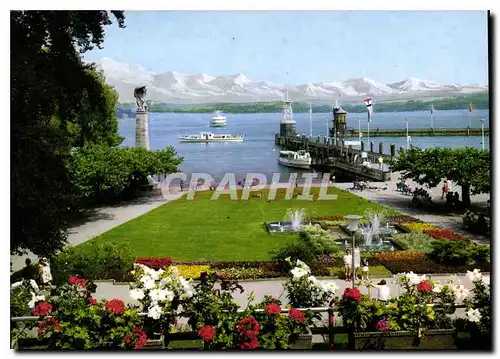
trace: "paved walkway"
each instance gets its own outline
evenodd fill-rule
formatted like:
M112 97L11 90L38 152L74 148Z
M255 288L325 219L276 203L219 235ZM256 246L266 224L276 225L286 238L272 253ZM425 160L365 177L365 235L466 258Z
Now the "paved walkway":
M110 206L100 207L89 211L86 218L70 226L68 236L68 245L77 245L85 242L118 226L130 220L140 216L170 201L165 199L161 194L159 190L155 190L152 192L148 192L136 199ZM37 261L38 257L32 253L21 256L11 256L12 266L13 271L19 270L25 266L25 260L28 256L33 261ZM180 198L184 193L177 192L173 200Z
M425 222L433 224L440 227L454 230L455 232L463 234L471 238L477 243L490 244L490 238L476 234L471 233L465 230L462 225L462 215L430 214L424 209L419 209L411 204L412 196L404 195L396 190L396 185L399 181L400 173L392 173L391 181L385 182L370 182L370 186L378 187L380 190L352 190L353 183L336 183L335 186L342 189L347 190L357 195L397 210L402 213L413 216ZM438 203L446 201L441 199L441 191L442 183L435 188L426 189L431 196L433 201ZM486 194L476 195L471 197L472 204L485 205L490 196ZM410 180L406 180L407 184L413 189L422 186ZM452 190L458 192L461 197L461 188L454 183Z
M246 281L242 281L238 282L243 286L245 292L240 294L238 290L233 294L235 301L240 307L245 308L248 302L248 296L251 292L255 293L255 303L264 299L264 295L268 294L280 299L285 306L288 303L287 298L287 294L283 287L284 280L276 279L278 280ZM129 289L128 284L115 284L111 281L97 281L97 290L93 298L110 300L113 299L122 299L125 303L138 305L140 303L131 299L128 293ZM370 278L372 284L377 284L381 279L385 279L390 289L390 295L394 297L404 290L392 282L392 278ZM338 279L322 279L322 281L333 281L337 286L336 296L340 296L344 292L345 288L351 287L353 283ZM471 291L473 287L473 283L463 274L457 274L457 281ZM437 275L430 278L433 281L438 281L443 284L447 282L450 277L449 275ZM364 294L368 294L368 290L365 286L361 286L360 291ZM377 298L377 293L376 289L372 288L371 293L372 297ZM462 314L461 312L456 314Z

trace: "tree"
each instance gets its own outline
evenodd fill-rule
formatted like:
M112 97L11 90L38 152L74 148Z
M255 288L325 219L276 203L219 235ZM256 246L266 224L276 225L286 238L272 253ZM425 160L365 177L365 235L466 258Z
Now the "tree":
M456 148L457 149L439 147L422 149L418 147L412 147L408 150L399 150L399 158L395 159L391 165L391 171L401 171L404 178L410 178L422 185L426 184L430 187L435 187L444 179L450 180L462 187L462 200L465 206L471 206L470 195L472 194L489 193L491 188L491 157L490 152L477 149L472 147Z
M117 141L111 122L104 125L95 116L89 116L89 110L108 115L112 99L103 92L110 90L102 84L90 66L83 63L80 54L102 44L104 37L104 27L111 24L110 15L107 11L12 11L10 16L11 28L11 230L11 253L19 253L29 249L37 255L50 256L62 247L66 240L66 222L75 206L75 195L66 166L76 133L81 138L80 145L89 139L97 141L99 136L111 135L109 142L113 143ZM112 11L120 27L124 27L124 16L122 11Z
M71 181L75 184L79 198L83 203L90 204L100 203L121 198L135 192L140 186L147 183L147 175L177 172L177 167L183 159L176 156L175 150L171 147L158 151L149 151L143 148L133 147L110 147L102 145L90 145L74 151L68 164Z

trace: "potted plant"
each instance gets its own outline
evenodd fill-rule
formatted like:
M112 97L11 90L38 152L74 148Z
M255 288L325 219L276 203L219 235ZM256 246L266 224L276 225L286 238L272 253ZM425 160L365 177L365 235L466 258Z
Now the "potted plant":
M464 300L466 306L465 319L460 318L455 320L455 339L459 341L458 335L462 333L466 334L465 349L492 350L491 323L491 308L490 285L490 277L482 275L477 268L473 271L467 271L467 277L474 283L473 295Z
M139 309L148 314L143 320L148 337L153 337L160 341L164 339L168 347L168 336L171 330L172 324L176 322L176 313L184 302L193 296L194 290L190 282L180 276L175 266L171 266L156 270L139 263L135 263L133 273L136 282L130 283L130 289L129 294L132 299L139 301L140 304Z
M33 315L40 317L36 325L39 339L46 339L48 349L69 349L73 350L106 349L142 349L147 343L146 335L142 327L138 311L130 307L126 307L122 300L115 299L108 301L96 301L90 294L96 290L94 284L76 276L71 276L68 283L56 289L53 296L48 300L38 301L33 311Z
M298 260L293 264L289 257L286 260L292 268L290 271L291 277L287 279L283 285L284 289L288 292L287 297L289 302L292 307L306 309L316 307L323 307L328 305L333 301L336 288L335 282L329 282L325 283L312 276L310 267L302 261ZM300 341L308 343L307 346L312 346L312 334L310 328L313 323L315 318L320 320L321 316L319 313L314 314L310 310L306 310L306 326L300 336Z
M349 333L349 344L352 349L448 349L454 348L452 323L448 315L455 311L454 301L461 300L467 294L465 288L456 284L452 281L445 285L429 281L425 275L419 276L411 272L401 274L397 276L405 291L396 298L386 301L382 301L361 295L357 288L346 289L339 303L341 315L345 326Z

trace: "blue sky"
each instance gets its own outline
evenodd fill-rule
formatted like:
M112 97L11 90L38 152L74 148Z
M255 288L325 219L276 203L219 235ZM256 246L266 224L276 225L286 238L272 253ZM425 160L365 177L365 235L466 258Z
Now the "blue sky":
M89 60L98 60L103 57L110 57L118 61L140 65L153 72L207 73L216 76L243 73L251 79L260 79L291 85L313 82L326 82L358 77L367 77L385 83L399 81L411 76L448 83L488 84L488 59L487 14L482 11L271 11L218 12L184 11L126 11L126 29L120 29L114 24L106 30L104 49L91 51L84 56Z

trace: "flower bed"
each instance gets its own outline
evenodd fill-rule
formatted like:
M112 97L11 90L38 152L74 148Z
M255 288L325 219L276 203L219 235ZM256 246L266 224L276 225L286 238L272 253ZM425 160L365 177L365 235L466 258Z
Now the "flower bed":
M484 263L480 264L462 265L458 266L444 265L437 263L430 258L429 255L423 252L405 251L400 251L396 252L384 252L376 254L377 261L388 269L391 273L398 273L408 271L412 271L416 273L462 273L474 268L478 268L484 271L490 271L490 266Z
M422 232L427 234L433 238L439 240L457 240L462 239L465 237L464 236L449 229L427 229Z
M144 265L148 267L156 270L161 269L168 267L172 264L172 259L168 257L150 258L152 257L141 257L136 259L135 263Z
M391 215L393 216L388 216L386 217L389 222L389 223L394 224L413 223L423 223L422 221L414 217L407 215Z
M422 222L402 222L404 223L400 223L400 226L407 230L411 232L418 233L423 232L426 230L430 230L439 229L439 228L431 224Z

